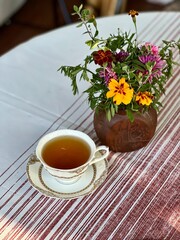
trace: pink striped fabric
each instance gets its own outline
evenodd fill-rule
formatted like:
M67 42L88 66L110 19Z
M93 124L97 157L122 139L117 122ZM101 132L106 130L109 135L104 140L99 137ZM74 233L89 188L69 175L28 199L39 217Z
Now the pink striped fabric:
M55 199L44 196L32 187L28 181L26 175L25 170L28 158L40 138L48 132L61 128L70 117L77 114L77 121L66 127L82 130L88 134L100 145L93 128L92 117L93 114L87 107L85 112L81 113L79 109L85 102L82 94L64 113L51 124L41 136L37 139L16 159L12 159L12 164L5 169L0 175L1 196L0 199L0 239L4 240L13 239L22 240L26 239L31 240L92 240L105 240L109 239L122 240L148 240L152 239L171 240L180 240L180 178L179 174L180 170L179 162L180 158L179 103L179 92L180 86L179 82L180 70L178 66L174 70L174 76L168 81L166 95L162 97L162 102L164 106L159 113L156 134L148 146L141 150L129 153L117 153L111 152L108 158L109 164L109 169L108 176L104 183L90 195L71 200L67 200ZM154 43L159 44L162 39L178 39L179 35L180 17L179 13L170 14L163 12L162 14L154 13L154 21L146 24L139 34L139 40L143 41L147 34L151 37L148 40ZM11 179L18 170L19 172L16 182L11 182ZM175 52L175 60L179 61L179 53ZM9 188L5 188L7 181L9 184Z

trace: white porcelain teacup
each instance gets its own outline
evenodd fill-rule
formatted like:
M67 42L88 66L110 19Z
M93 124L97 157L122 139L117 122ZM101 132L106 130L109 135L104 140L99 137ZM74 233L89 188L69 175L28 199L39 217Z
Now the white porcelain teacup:
M58 130L50 133L42 137L39 142L36 148L36 155L43 165L46 170L58 181L64 184L71 184L75 182L79 179L89 166L97 162L102 160L108 156L109 152L109 148L106 146L100 146L96 147L94 141L86 134L80 131L67 129L61 129L63 130ZM97 154L97 153L102 150L101 154Z

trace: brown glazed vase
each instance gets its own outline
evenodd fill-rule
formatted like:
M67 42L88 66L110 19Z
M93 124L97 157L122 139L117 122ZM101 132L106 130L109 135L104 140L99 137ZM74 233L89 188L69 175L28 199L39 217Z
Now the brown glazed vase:
M155 109L151 108L149 110L143 113L134 113L134 121L130 122L124 110L120 110L110 121L107 120L105 112L102 111L94 114L94 127L97 135L102 144L108 145L111 151L118 152L128 152L136 150L146 146L154 135L156 129L157 123L157 113Z

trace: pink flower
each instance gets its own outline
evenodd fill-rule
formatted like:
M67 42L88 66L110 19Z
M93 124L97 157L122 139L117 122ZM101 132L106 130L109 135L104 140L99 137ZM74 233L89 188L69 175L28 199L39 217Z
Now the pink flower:
M152 44L148 42L144 44L146 45L145 46L147 50L149 50L150 53L154 55L158 55L159 54L159 50L158 46Z
M148 81L149 79L149 83L150 81L151 83L153 78L157 78L161 76L162 74L162 70L165 64L165 63L161 58L159 55L142 55L144 56L139 56L139 60L144 64L148 63L149 62L154 63L154 65L152 69L152 71L150 75ZM149 74L148 70L146 70L142 73L145 75Z
M105 69L99 72L99 75L100 77L105 79L106 86L107 85L108 85L111 78L116 79L117 81L117 76L115 72L109 67L106 67Z
M153 45L152 44L151 49L152 54L157 55L159 54L159 51L158 46Z

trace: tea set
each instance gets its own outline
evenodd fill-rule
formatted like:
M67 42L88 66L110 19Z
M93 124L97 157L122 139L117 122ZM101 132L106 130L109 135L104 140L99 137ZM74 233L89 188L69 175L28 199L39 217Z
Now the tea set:
M43 136L38 143L35 153L30 156L28 161L26 170L28 179L33 187L45 195L51 197L63 199L72 199L90 194L98 188L103 183L107 176L108 170L108 164L107 157L109 153L109 148L106 146L96 146L93 140L86 134L78 130L64 129L60 129ZM86 154L82 154L83 151Z

